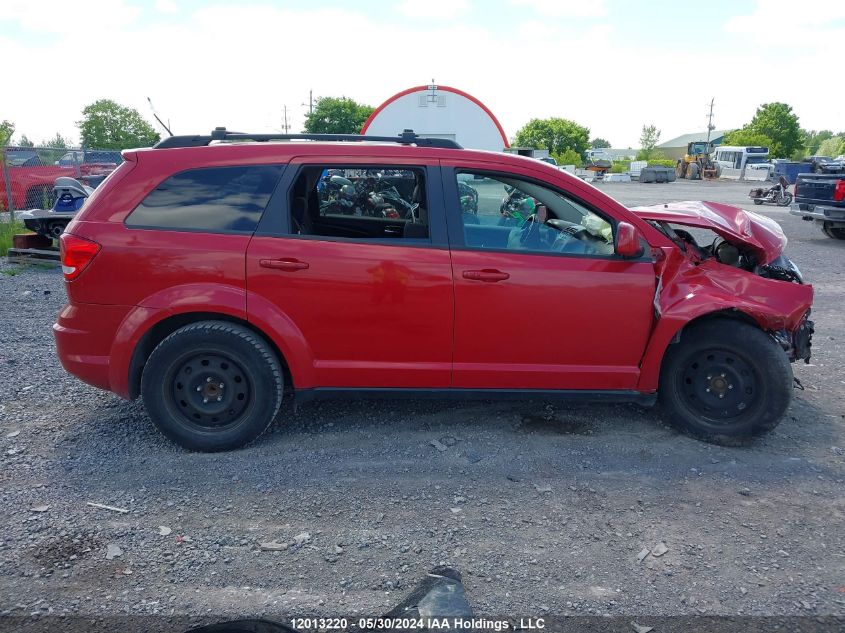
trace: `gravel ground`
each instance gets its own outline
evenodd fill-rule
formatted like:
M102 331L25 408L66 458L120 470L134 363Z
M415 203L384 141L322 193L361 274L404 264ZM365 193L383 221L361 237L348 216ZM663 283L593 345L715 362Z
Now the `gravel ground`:
M333 402L286 409L278 424L253 447L226 454L190 454L175 448L154 431L142 407L88 387L64 373L56 359L50 326L65 297L59 270L2 266L0 377L0 609L0 614L158 614L234 616L377 614L392 606L434 565L446 563L461 569L470 601L478 614L650 614L845 615L845 428L842 265L845 246L780 209L761 209L782 224L791 241L788 251L817 290L813 364L794 367L807 391L798 391L784 422L772 433L746 448L723 448L695 441L664 425L658 411L625 405L559 406L545 403ZM747 205L748 184L679 182L663 185L621 184L598 185L627 204L702 198ZM266 541L288 545L282 552L261 551ZM88 501L123 508L125 513L89 506Z

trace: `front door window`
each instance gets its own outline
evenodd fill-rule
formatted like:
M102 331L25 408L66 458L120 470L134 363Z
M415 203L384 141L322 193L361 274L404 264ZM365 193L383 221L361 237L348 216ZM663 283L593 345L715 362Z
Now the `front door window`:
M495 176L469 172L458 172L457 179L465 246L472 248L594 255L613 255L613 226L608 220L573 199L536 183L507 176Z

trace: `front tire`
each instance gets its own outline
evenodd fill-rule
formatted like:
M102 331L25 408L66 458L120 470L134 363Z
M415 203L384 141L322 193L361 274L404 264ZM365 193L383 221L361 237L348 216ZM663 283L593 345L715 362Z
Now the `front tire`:
M697 163L690 163L687 167L686 171L686 175L687 179L692 180L696 180L700 178L699 167Z
M275 353L265 341L248 328L224 321L203 321L183 326L165 338L152 352L143 370L141 391L146 409L156 427L167 437L182 447L192 451L209 452L229 450L241 447L255 440L269 427L279 410L283 393L282 371Z
M769 431L780 422L791 400L793 385L792 368L786 355L774 340L764 332L746 323L729 319L717 319L690 326L683 331L680 342L670 346L664 358L659 385L659 398L664 414L678 428L702 440L720 444L736 445Z
M777 202L777 206L785 207L790 205L792 203L793 197L792 193L786 191L784 194L778 197Z

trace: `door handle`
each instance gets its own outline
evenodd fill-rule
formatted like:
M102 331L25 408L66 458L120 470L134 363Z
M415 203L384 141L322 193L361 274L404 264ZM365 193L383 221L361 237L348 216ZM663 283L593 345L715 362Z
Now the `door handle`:
M298 260L294 258L281 258L279 259L263 259L259 260L259 264L261 267L284 271L293 272L310 268L309 264Z
M495 282L509 279L510 274L494 269L485 269L481 270L469 270L463 271L462 275L465 279L472 280L476 280L486 282Z

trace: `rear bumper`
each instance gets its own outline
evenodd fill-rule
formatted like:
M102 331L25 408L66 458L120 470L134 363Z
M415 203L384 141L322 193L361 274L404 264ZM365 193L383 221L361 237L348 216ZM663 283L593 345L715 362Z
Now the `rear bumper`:
M53 328L59 360L66 371L87 383L104 390L113 390L109 378L111 347L116 331L130 309L124 306L111 306L87 304L68 304L61 311Z
M790 207L789 213L807 220L813 220L825 222L840 222L845 223L845 207L836 207L803 203L792 203Z

